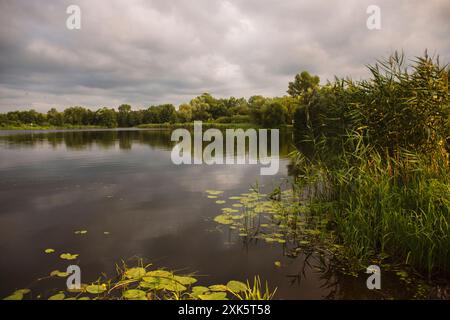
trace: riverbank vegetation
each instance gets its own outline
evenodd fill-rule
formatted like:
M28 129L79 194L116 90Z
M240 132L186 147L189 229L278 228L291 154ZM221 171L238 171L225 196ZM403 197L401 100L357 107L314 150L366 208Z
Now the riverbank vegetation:
M438 60L425 55L414 60L408 67L402 55L397 54L370 67L371 79L357 82L347 79L338 79L323 86L307 84L300 89L299 96L302 102L295 115L295 136L300 151L294 152L291 170L295 176L297 186L302 190L309 190L308 199L315 209L313 213L331 221L337 236L336 243L343 245L348 256L365 262L375 257L394 263L404 264L430 277L450 274L450 175L448 157L449 127L449 76L447 66L441 66Z
M0 129L37 129L87 127L91 126L108 128L147 127L169 128L175 125L182 126L191 124L195 120L226 126L250 126L278 127L292 124L297 99L289 96L270 98L259 96L253 96L248 99L242 98L216 98L205 92L188 103L182 103L177 110L173 104L154 105L146 109L132 110L131 106L126 104L119 106L117 110L113 108L101 108L95 111L82 107L70 107L61 112L53 108L46 113L40 113L34 110L16 111L0 114Z

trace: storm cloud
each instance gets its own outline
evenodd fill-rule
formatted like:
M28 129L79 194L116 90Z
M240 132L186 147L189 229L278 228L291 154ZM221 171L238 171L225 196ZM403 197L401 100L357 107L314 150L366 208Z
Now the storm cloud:
M62 109L69 106L80 105L93 108L105 106L116 107L123 103L129 103L135 108L147 107L152 104L185 102L206 91L218 97L232 96L247 97L257 94L269 96L284 95L289 81L300 71L307 70L320 76L323 82L336 76L349 76L357 80L367 76L365 65L374 63L377 58L388 56L395 50L403 50L410 58L422 54L426 48L430 54L440 55L441 63L450 62L450 0L406 0L394 1L384 0L314 1L286 0L280 1L258 0L198 0L194 1L176 0L102 0L58 1L0 0L0 112L17 109L35 109L43 112L52 107ZM81 30L66 29L67 7L73 3L81 8ZM367 30L367 7L371 4L381 7L381 30Z

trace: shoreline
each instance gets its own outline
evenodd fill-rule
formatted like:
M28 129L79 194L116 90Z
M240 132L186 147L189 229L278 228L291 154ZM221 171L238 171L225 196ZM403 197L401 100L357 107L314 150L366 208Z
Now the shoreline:
M98 126L65 126L61 127L53 126L34 126L12 127L0 127L1 132L50 132L89 131L123 131L130 130L128 131L149 130L164 130L180 128L190 129L194 127L194 123L175 123L171 124L145 124L132 127L119 127L113 128ZM264 127L251 123L203 123L203 128L232 129L232 128L241 129L261 129ZM292 125L283 125L276 129L292 129Z

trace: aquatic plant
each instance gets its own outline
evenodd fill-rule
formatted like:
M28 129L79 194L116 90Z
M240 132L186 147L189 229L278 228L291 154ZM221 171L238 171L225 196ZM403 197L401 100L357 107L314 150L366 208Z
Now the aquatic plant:
M274 297L276 289L270 290L267 282L262 286L260 278L256 275L253 283L232 280L225 284L218 284L206 286L195 285L199 280L194 274L183 275L164 269L157 269L151 268L152 264L144 264L140 258L136 266L130 267L124 262L120 265L116 265L117 276L113 278L100 277L97 281L89 284L82 284L79 289L69 289L59 290L46 299L51 300L89 300L93 299L100 300L220 300L237 299L268 300ZM28 289L19 289L4 300L21 300L32 291ZM69 277L68 273L56 270L50 273L50 277Z

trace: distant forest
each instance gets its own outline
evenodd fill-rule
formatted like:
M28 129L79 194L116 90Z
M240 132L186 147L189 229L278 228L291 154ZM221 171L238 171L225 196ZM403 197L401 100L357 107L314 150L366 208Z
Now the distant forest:
M266 127L276 127L292 123L295 110L300 104L301 88L319 88L319 77L310 75L307 71L297 75L295 81L289 84L288 96L269 98L258 95L250 97L249 99L232 97L228 98L215 98L210 93L205 93L193 99L188 103L183 103L177 108L172 104L164 104L151 106L147 109L133 110L130 105L124 104L115 109L106 107L93 111L87 108L77 106L68 108L61 112L53 108L46 113L41 113L34 110L16 111L0 114L0 127L41 126L54 126L58 127L71 126L100 126L112 128L119 127L132 127L143 124L185 123L197 120L206 122L227 123L254 123Z

